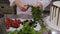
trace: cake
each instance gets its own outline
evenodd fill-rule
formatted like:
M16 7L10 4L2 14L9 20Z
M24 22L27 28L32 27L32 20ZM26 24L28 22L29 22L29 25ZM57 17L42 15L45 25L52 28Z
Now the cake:
M55 3L54 1L50 11L50 20L52 24L57 26L60 27L60 1L55 1Z
M60 31L60 1L56 1L54 2L53 2L52 6L50 8L50 14L47 18L46 16L46 20L45 20L48 26L55 30Z

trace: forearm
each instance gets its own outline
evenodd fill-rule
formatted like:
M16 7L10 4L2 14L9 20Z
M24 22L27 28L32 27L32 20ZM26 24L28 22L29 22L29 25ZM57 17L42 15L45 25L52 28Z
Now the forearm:
M13 2L17 5L16 6L20 8L20 10L25 12L27 9L27 5L23 3L18 0L16 0Z
M13 5L19 6L22 4L18 1L20 0L9 0L10 4L10 6L15 6Z

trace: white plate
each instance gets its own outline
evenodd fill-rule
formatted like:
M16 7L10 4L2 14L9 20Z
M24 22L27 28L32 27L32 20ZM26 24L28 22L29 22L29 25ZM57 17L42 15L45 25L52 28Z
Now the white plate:
M8 29L6 29L7 32L12 31L12 32L16 30L19 30L23 28L23 24L22 26L21 23L19 28L15 28L11 27ZM36 29L35 27L34 30L39 31L41 29L41 25L40 27L39 23L35 24L37 25ZM26 20L34 20L32 19L24 19L16 18L19 19L22 21L22 22ZM15 19L11 19L14 20L15 20Z

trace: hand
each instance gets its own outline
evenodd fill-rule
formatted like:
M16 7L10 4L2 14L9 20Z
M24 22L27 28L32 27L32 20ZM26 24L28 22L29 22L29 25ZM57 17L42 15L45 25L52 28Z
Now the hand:
M22 3L18 0L15 0L15 2L16 6L20 8L21 11L25 12L27 9L27 5L26 5Z
M28 6L24 4L21 4L19 8L20 8L21 11L26 12L28 8Z
M38 7L42 8L42 6L43 8L42 3L38 2L33 6Z

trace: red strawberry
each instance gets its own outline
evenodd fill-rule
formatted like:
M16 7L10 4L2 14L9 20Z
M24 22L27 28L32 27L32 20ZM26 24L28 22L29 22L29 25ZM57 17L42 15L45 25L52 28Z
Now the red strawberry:
M14 23L13 22L11 26L15 28L18 28L20 26L18 24Z
M15 20L15 21L17 24L21 24L22 23L21 20Z
M12 20L8 18L6 19L6 23L11 24L11 22Z
M15 20L17 19L13 20L9 18L7 18L6 21L6 26L8 30L10 26L11 27L18 28L22 22L20 21L22 20Z
M18 23L21 24L22 23L21 20L18 20Z
M7 23L6 28L9 29L10 25L9 26Z

